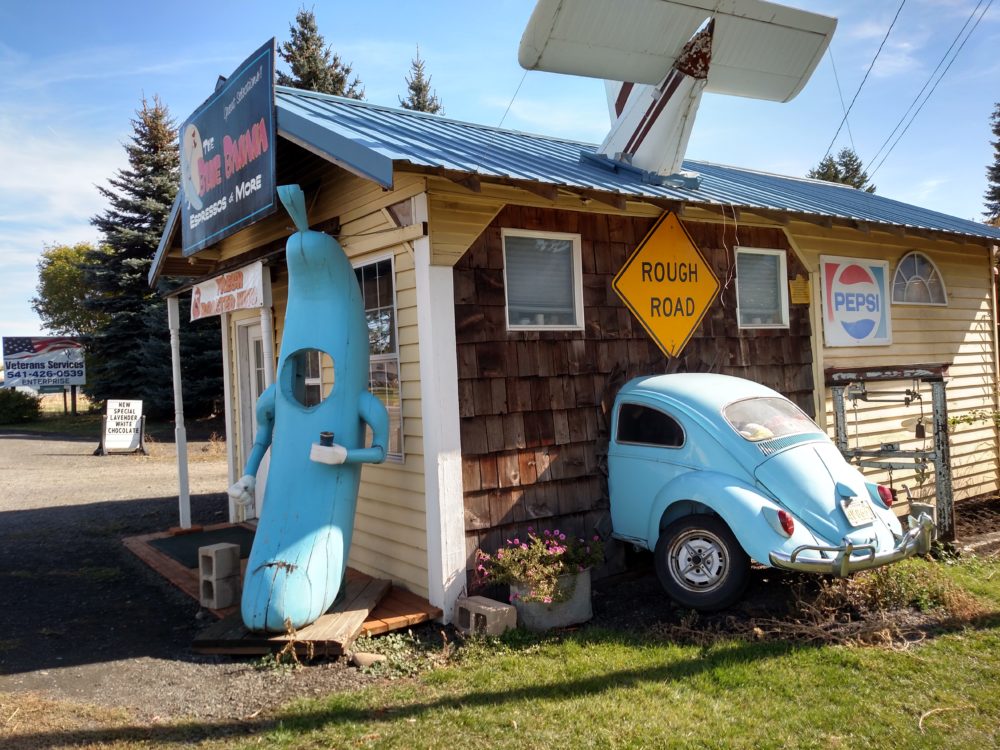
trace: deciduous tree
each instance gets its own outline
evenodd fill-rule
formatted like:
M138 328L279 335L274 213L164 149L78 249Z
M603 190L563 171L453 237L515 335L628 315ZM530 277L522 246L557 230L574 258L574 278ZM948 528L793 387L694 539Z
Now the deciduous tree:
M290 26L290 39L279 46L278 55L290 66L290 74L277 71L277 83L282 85L357 99L364 99L364 88L357 76L352 79L353 68L327 45L323 36L319 33L314 12L304 8L298 11L295 24Z
M87 256L96 257L102 250L89 243L81 242L74 245L57 244L44 247L37 265L38 273L37 296L32 299L32 307L39 316L44 327L50 332L63 335L82 336L92 334L104 320L103 315L85 305L85 290L83 264Z

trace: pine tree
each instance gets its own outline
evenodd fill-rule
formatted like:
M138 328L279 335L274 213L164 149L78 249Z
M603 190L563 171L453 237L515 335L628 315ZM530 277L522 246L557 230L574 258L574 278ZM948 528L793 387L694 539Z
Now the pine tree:
M399 98L401 106L407 109L434 114L443 114L442 107L438 97L431 91L431 76L425 76L425 61L421 59L418 45L416 57L411 60L410 75L405 78L408 90L408 95L406 99Z
M832 182L846 184L872 194L876 191L876 186L870 183L868 173L864 170L862 161L854 150L848 147L843 147L836 157L827 154L818 165L807 173L807 177Z
M992 132L996 139L991 142L994 149L994 163L987 167L988 186L985 195L985 207L984 215L988 223L1000 226L1000 102L997 102L991 118L991 126Z
M179 157L175 129L165 106L155 97L152 104L145 99L132 122L134 132L125 147L129 165L109 180L109 186L97 188L109 206L90 221L103 235L101 247L87 254L83 267L86 290L83 304L103 321L86 340L88 384L83 389L94 402L111 398L142 398L145 413L158 417L172 413L172 379L166 304L159 291L148 288L148 273L178 186ZM221 360L218 325L210 329L192 324L181 329L188 346L213 352L218 365L197 372L186 366L185 407L195 417L213 405L187 397L204 389L221 394Z
M289 66L291 75L278 71L277 84L357 99L364 99L364 88L357 75L351 81L352 65L343 62L339 55L331 52L331 47L326 45L324 37L319 33L314 12L303 8L296 15L296 24L290 26L290 39L279 46L278 54Z

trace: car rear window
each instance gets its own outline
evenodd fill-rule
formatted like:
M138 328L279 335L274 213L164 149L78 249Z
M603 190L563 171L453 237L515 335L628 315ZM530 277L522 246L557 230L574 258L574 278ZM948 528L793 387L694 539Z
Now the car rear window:
M818 426L803 412L787 399L772 397L761 397L734 402L724 408L723 413L726 419L737 432L748 441L757 442L783 436L811 433L822 433Z

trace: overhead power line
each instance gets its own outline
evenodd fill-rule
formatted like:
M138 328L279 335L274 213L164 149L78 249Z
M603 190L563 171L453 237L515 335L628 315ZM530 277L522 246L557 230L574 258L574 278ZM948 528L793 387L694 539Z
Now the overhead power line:
M854 105L886 42L902 10L906 3L906 0L902 0L891 23L890 24L857 90L826 151L823 158L825 159L829 154Z
M828 46L827 53L830 60L841 105L844 116L848 134L851 144L852 150L856 150L854 145L853 136L849 122L847 119L847 110L839 80L839 76L837 70L833 57L832 46Z
M872 170L871 177L878 171L912 124L942 80L992 4L994 0L980 0L960 30L925 83L892 131L868 163L873 164L902 125L904 121L932 81L939 70L984 2L986 3L972 27L965 36L944 69L902 130L885 153Z

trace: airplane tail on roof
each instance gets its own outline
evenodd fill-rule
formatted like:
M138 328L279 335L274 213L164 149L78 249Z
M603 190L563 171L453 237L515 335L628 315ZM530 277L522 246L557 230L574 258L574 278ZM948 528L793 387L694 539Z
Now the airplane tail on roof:
M532 69L606 79L609 113L614 124L600 151L606 156L664 176L678 170L703 91L782 102L789 101L801 91L827 49L837 23L836 19L761 0L629 0L628 4L606 0L538 0L518 48L520 65Z

